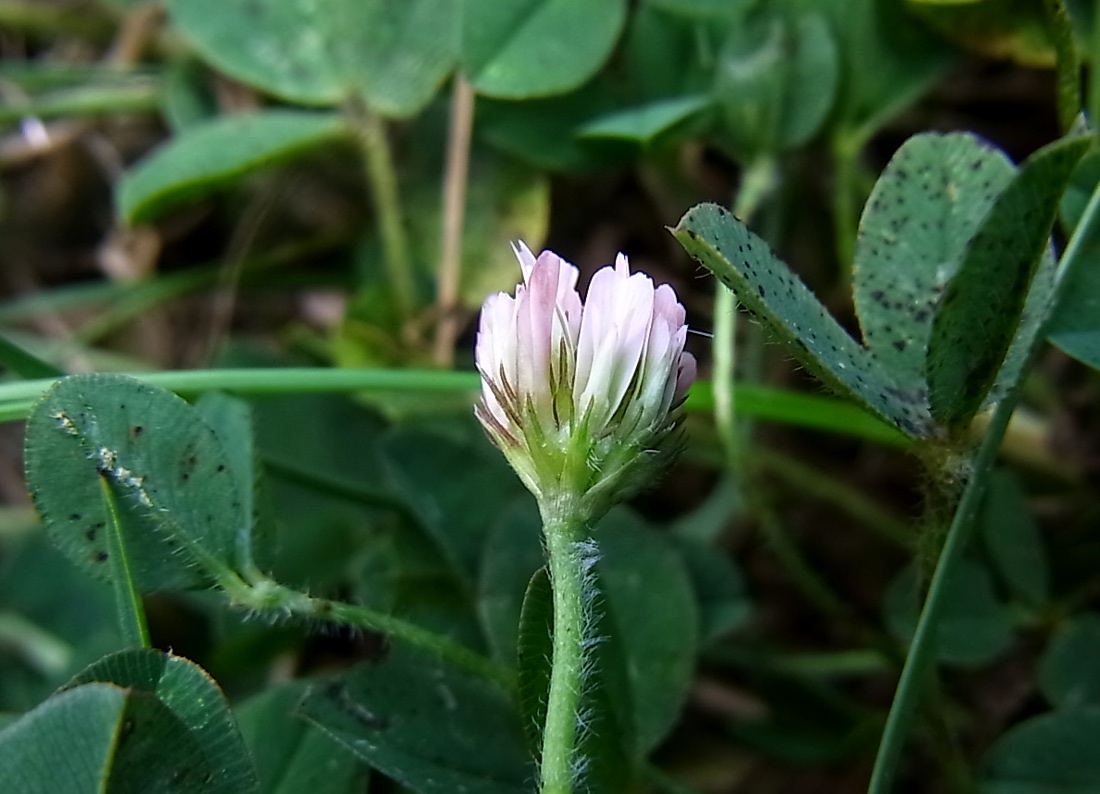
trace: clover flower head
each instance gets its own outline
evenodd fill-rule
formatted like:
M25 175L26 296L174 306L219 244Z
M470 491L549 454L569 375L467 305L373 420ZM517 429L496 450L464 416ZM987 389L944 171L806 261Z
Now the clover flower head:
M669 284L657 286L643 273L630 273L626 256L620 253L614 265L602 268L593 277L584 304L577 290L578 269L551 251L544 251L536 258L522 241L514 246L524 277L513 295L494 293L483 304L476 346L476 362L482 378L482 394L474 413L543 509L554 499L581 500L592 521L650 478L675 452L680 405L697 371L694 356L684 351L687 331L684 309Z

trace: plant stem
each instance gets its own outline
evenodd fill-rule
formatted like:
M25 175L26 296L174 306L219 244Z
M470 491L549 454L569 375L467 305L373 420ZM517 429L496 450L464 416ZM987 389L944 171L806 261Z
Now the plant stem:
M891 789L902 750L917 708L921 687L935 648L935 635L943 609L949 581L962 556L972 532L974 518L979 506L985 483L1016 402L1012 394L999 403L975 459L972 472L956 509L934 572L887 719L873 771L869 789L870 794L887 794Z
M0 108L0 123L9 123L31 116L43 119L107 113L155 112L160 106L159 86L149 81L136 82L130 85L88 86L56 91L46 95L8 104Z
M921 686L931 663L935 646L935 635L945 603L947 587L961 559L973 530L974 520L986 482L1019 397L1018 384L1024 373L1025 367L995 409L973 463L972 470L956 509L933 575L884 729L868 790L870 794L887 794L891 789L902 750L917 708ZM1096 186L1056 270L1051 307L1056 307L1068 274L1077 266L1095 227L1100 223L1100 186ZM1032 353L1045 336L1044 321L1027 344Z
M244 395L284 395L309 393L416 392L431 394L463 394L476 395L480 381L477 373L433 370L359 369L277 367L261 368L127 372L123 373L147 383L169 389L187 397L218 390ZM911 442L898 431L854 405L839 399L752 384L736 385L734 395L741 415L759 419L838 433L894 447L907 447ZM24 420L42 394L57 381L52 378L0 383L0 423ZM689 393L685 407L692 412L713 411L714 400L710 382L698 380Z
M227 570L218 573L218 584L234 603L252 610L336 623L347 626L375 631L382 633L434 654L468 672L495 683L508 691L515 685L511 673L475 651L444 636L401 619L365 606L314 597L283 585L260 574L249 582Z
M541 794L572 794L580 764L577 756L579 715L586 664L586 653L592 621L590 611L591 582L587 581L595 557L593 541L587 538L584 522L579 520L571 504L563 504L559 510L544 510L544 536L551 577L553 597L553 627L552 665L541 759Z
M737 436L735 390L734 385L735 375L737 312L737 300L733 292L718 281L715 294L712 348L712 378L714 401L714 413L716 430L724 454L726 471L732 474L740 470L740 440Z
M735 375L737 313L737 301L733 291L720 282L716 283L712 352L713 358L712 377L716 428L725 453L727 471L735 475L740 468L741 448L736 419ZM774 161L762 157L745 168L733 213L746 225L773 188L775 173Z
M397 311L402 323L408 321L416 307L416 293L408 241L399 195L396 173L384 123L378 115L365 106L352 104L350 113L364 156L366 173L378 219L383 248L383 257L389 284Z
M459 329L458 310L463 232L474 110L475 92L470 84L460 72L454 79L446 169L443 186L443 223L439 266L437 303L438 321L433 351L433 361L440 366L453 366L455 343Z
M123 373L148 383L175 391L187 397L213 390L222 390L242 395L280 395L309 393L414 392L437 394L469 394L471 404L480 384L478 373L431 370L348 369L283 367ZM750 384L736 386L736 395L742 414L795 425L832 431L893 446L906 446L909 441L896 430L851 404L837 399ZM0 383L0 422L24 420L43 393L55 383L56 379L36 380ZM686 406L689 411L709 411L714 408L709 382L697 382L689 393Z
M159 4L137 4L121 16L117 33L110 49L105 56L104 61L114 68L129 68L140 62L143 55L155 41L166 13L165 9Z
M141 372L125 373L146 383L167 388L185 396L191 396L214 390L222 390L239 394L268 395L314 393L328 393L412 391L427 393L477 393L479 381L477 373L416 370L308 368L247 368L242 369ZM27 409L55 382L54 378L0 384L0 422L25 418Z

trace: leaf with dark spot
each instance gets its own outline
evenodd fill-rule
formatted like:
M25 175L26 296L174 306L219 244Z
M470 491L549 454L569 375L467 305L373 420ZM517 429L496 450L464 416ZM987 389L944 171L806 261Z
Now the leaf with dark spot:
M967 250L967 244L999 194L1011 179L1015 168L1002 153L970 134L919 134L907 140L893 156L876 183L862 216L853 269L853 296L865 342L878 361L901 384L912 391L926 391L926 352L932 329L932 313L912 310L916 306L935 305L940 291L957 270ZM907 212L897 211L905 196Z
M54 543L74 562L98 576L108 575L106 533L96 532L108 522L100 478L105 478L114 495L134 579L143 591L209 586L215 569L236 567L238 533L249 528L233 505L241 501L235 479L215 476L216 467L227 464L226 454L215 433L191 406L169 391L121 375L74 375L56 382L33 408L27 424L25 459L27 480L36 506ZM135 425L146 429L140 433L131 432Z
M948 284L942 307L934 319L928 357L928 377L932 412L941 422L953 426L966 424L982 406L1019 331L1021 317L1033 286L1033 278L1049 246L1049 237L1060 199L1075 165L1092 143L1087 137L1071 137L1046 146L1028 159L985 217L980 231L968 246L964 260ZM1018 339L1016 357L1007 363L1019 369L1031 347L1031 338ZM1046 314L1045 307L1029 307L1030 313L1038 317Z
M836 321L788 266L774 255L765 243L740 222L718 212L717 205L701 204L688 211L672 232L686 251L723 281L749 310L755 312L776 337L789 345L801 364L838 392L848 394L908 434L922 436L933 432L928 415L921 401L922 394L900 384L875 361L868 350L853 339ZM740 244L753 255L744 259L734 255ZM915 413L904 410L909 403L916 406ZM753 266L736 265L746 261Z

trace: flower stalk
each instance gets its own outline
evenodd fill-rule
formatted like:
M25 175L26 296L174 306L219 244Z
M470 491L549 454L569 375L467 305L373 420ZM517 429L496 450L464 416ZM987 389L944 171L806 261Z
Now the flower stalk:
M649 482L679 447L679 408L695 375L695 359L684 350L687 331L684 309L669 285L656 286L645 274L631 274L624 254L594 275L584 304L576 289L579 270L549 250L536 257L521 243L514 248L524 277L513 296L501 293L488 297L482 309L475 357L482 377L482 398L474 411L488 434L539 503L553 595L553 635L551 669L541 759L542 794L567 794L584 789L588 760L580 749L590 721L584 711L583 698L595 675L596 621L598 544L589 529L609 508Z
M571 794L584 765L584 758L578 750L581 737L581 704L586 682L586 649L597 640L593 635L595 622L591 613L594 590L591 570L597 558L595 543L589 538L584 523L570 517L568 507L562 516L544 518L545 547L552 583L554 621L551 672L543 737L541 773L543 794Z

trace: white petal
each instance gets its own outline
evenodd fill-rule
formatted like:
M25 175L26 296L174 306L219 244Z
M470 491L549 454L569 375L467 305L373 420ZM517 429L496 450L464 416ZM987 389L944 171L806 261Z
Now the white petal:
M480 318L475 353L482 380L482 398L474 412L529 489L541 502L546 493L557 495L562 487L579 488L594 514L607 509L608 500L632 488L627 478L634 449L660 441L654 434L667 430L670 405L681 398L695 375L696 360L684 350L687 330L684 309L668 284L655 289L651 278L641 273L630 275L628 259L619 253L613 266L602 268L592 279L587 302L583 303L576 289L578 270L553 252L543 251L537 257L520 241L513 246L524 276L513 297L501 293L487 298Z
M622 417L622 433L627 434L649 431L664 425L667 414L675 398L676 385L687 328L683 323L685 313L672 288L666 284L657 288L654 296L653 317L638 374L625 411Z
M512 245L513 251L519 261L524 282L528 280L529 275L535 264L536 259L526 244L522 241L515 241Z
M615 268L617 274L623 277L627 277L630 275L629 270L629 265L627 256L623 253L619 252L616 257Z
M488 384L492 382L500 389L506 388L501 379L507 380L511 388L515 387L517 352L516 343L515 302L513 298L503 293L497 293L486 299L481 312L475 350L476 365L482 374L482 398L485 408L502 426L509 427L510 420Z
M620 256L614 268L602 268L593 278L583 313L578 348L577 380L575 385L576 403L580 412L592 409L592 430L598 432L618 409L633 379L642 356L652 320L654 292L652 281L642 273L628 276L624 257Z
M587 408L586 396L595 393L606 392L609 374L600 357L610 347L614 347L614 334L613 305L616 286L619 281L612 268L606 267L597 271L591 279L584 306L578 341L577 370L574 385L575 403L579 412L583 412Z

